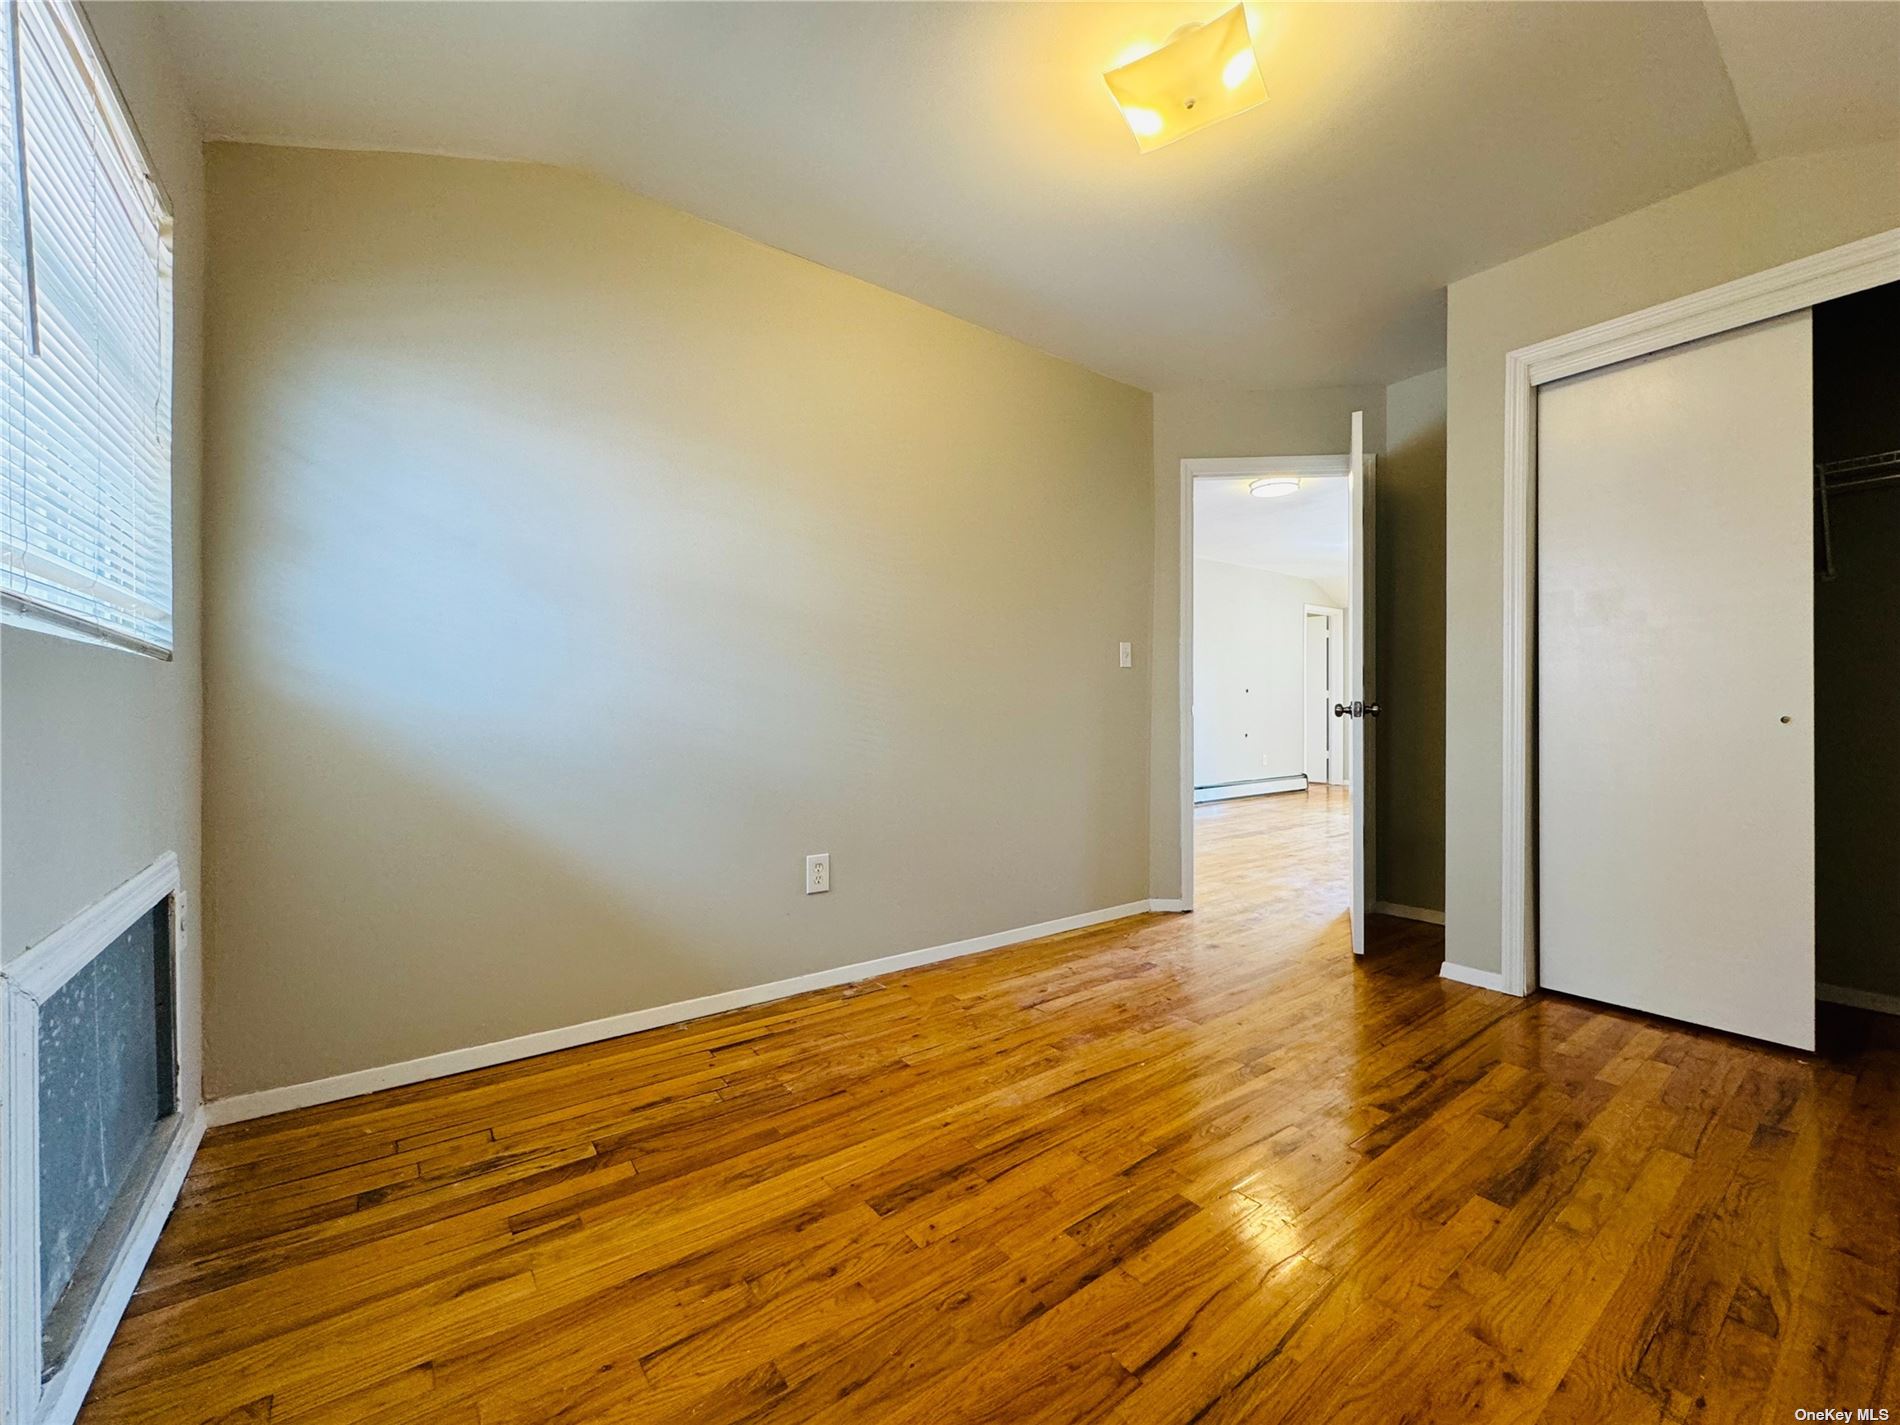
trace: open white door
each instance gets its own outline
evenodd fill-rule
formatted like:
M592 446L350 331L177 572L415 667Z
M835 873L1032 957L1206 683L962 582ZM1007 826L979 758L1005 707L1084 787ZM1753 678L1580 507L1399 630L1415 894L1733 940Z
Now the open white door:
M1544 987L1807 1049L1814 1047L1814 812L1811 327L1805 311L1544 386L1537 399L1539 972Z
M1371 726L1379 711L1368 679L1373 645L1373 460L1365 453L1363 411L1351 416L1349 477L1347 650L1345 664L1345 700L1334 708L1344 727L1347 775L1350 783L1352 879L1351 934L1353 953L1363 955L1366 948L1366 922L1372 849L1373 764Z

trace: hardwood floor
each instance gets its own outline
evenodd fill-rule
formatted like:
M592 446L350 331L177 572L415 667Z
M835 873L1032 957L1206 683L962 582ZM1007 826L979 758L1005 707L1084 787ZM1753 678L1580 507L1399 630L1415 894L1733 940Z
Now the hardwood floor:
M1383 920L1364 963L1347 951L1343 796L1315 792L1197 810L1201 911L1145 917L789 1001L212 1133L100 1375L82 1420L333 1422L947 1422L1789 1421L1797 1407L1900 1406L1900 1058L1891 1021L1829 1011L1829 1052L1808 1057L1547 995L1525 1002L1439 979L1439 931Z

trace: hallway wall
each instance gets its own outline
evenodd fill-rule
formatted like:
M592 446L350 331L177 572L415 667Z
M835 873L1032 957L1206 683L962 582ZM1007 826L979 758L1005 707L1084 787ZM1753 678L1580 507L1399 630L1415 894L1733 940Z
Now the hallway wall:
M1379 898L1393 904L1442 911L1445 905L1445 605L1446 371L1441 368L1390 386L1386 391L1385 448L1378 471L1377 696L1382 708L1377 725L1377 887Z
M1303 774L1307 712L1304 675L1306 605L1329 605L1335 601L1316 583L1272 571L1209 559L1195 560L1194 635L1194 783L1198 788Z

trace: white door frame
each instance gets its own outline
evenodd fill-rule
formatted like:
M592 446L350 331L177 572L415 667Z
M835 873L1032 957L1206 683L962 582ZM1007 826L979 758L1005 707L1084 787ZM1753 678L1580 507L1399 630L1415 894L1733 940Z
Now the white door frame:
M1217 478L1258 478L1275 474L1295 475L1301 478L1343 478L1350 473L1350 454L1343 452L1336 455L1289 457L1220 457L1183 459L1180 464L1178 581L1179 595L1177 658L1179 695L1179 735L1177 780L1181 866L1181 911L1194 909L1193 852L1193 690L1194 480Z
M1536 589L1536 391L1539 386L1787 314L1832 299L1900 279L1900 229L1893 229L1775 268L1510 352L1506 358L1503 598L1503 785L1501 989L1521 996L1537 988L1534 823L1537 810L1533 780Z
M1343 669L1345 642L1348 636L1344 609L1334 606L1307 603L1302 606L1306 615L1322 615L1327 621L1329 639L1336 633L1340 639L1342 652L1339 661ZM1328 754L1328 783L1341 783L1350 786L1353 769L1347 767L1345 778L1337 776L1339 760ZM1311 689L1307 687L1303 710L1303 732L1302 749L1304 754L1306 735L1310 730L1305 724L1313 715L1310 695ZM1333 660L1329 649L1327 675L1329 686L1333 679ZM1307 665L1303 638L1302 645L1302 670L1304 675Z

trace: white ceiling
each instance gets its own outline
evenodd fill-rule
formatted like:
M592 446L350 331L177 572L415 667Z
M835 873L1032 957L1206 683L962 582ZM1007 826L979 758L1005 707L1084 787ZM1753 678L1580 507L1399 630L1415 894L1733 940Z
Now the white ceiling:
M1810 3L1805 0L1757 3L1713 3L1708 6L1709 18L1759 158L1771 158L1851 143L1900 138L1900 3Z
M1202 384L1260 388L1388 381L1442 364L1446 283L1775 152L1900 135L1892 58L1900 5L1724 4L1714 26L1701 4L1490 3L1250 5L1269 102L1157 153L1139 156L1100 79L1129 48L1220 11L1213 4L811 4L229 3L164 5L174 57L210 136L530 159L586 168L673 205L1151 390Z
M1347 577L1348 483L1344 478L1313 478L1304 480L1298 494L1272 499L1253 497L1248 490L1252 478L1197 478L1194 482L1194 550L1196 557L1261 568L1321 583L1341 598Z

